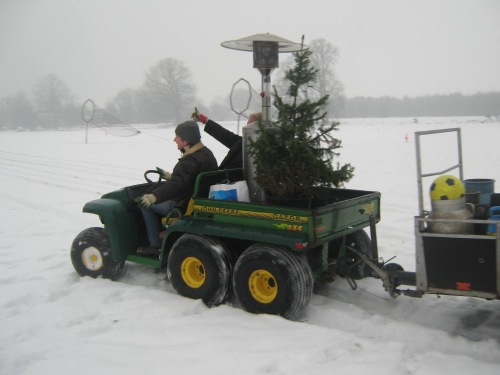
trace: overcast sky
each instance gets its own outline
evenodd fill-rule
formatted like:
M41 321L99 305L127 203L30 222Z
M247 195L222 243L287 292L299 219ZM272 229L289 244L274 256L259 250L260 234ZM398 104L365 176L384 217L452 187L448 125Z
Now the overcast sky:
M246 78L260 92L261 76L253 67L252 53L222 48L220 43L259 33L271 33L298 43L305 34L306 44L313 39L323 38L339 49L339 59L335 69L339 79L344 85L347 96L417 96L460 92L466 94L500 90L500 0L202 0L0 0L0 98L22 91L30 93L38 79L52 72L62 79L80 102L90 98L102 107L121 90L129 87L135 89L142 85L146 71L162 59L169 57L181 60L191 69L198 96L203 103L209 104L214 97L229 94L232 84L240 78ZM281 53L281 61L289 56Z

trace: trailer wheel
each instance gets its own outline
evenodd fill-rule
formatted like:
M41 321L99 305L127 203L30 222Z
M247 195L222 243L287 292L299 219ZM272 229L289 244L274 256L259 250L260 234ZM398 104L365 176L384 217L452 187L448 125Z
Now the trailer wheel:
M175 242L170 252L168 260L168 276L173 286L179 295L194 299L202 299L207 306L215 306L224 303L227 299L229 294L232 265L230 253L218 240L210 237L191 234L184 234Z
M233 278L233 289L237 299L247 312L280 315L288 319L297 319L305 306L307 306L312 294L314 281L311 269L305 257L298 255L283 247L261 244L256 244L249 247L238 259L236 263Z
M118 279L124 267L125 261L116 261L112 259L108 237L104 228L95 227L86 229L79 233L72 243L71 252L71 257L72 263L75 269L80 276L89 276L94 278L101 277L114 280Z
M400 286L401 284L400 280L390 271L404 271L404 268L400 265L396 263L388 263L383 266L383 270L388 271L389 277L394 287Z

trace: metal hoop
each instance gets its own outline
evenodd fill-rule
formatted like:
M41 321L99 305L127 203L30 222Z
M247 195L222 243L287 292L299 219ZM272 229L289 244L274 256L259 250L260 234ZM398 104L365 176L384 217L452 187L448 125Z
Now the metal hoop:
M232 87L230 95L230 103L232 111L239 115L243 115L243 111L244 113L249 107L251 102L252 96L252 89L250 83L245 79L241 78L233 84ZM240 82L245 82L248 88L248 98L246 104L246 105L243 109L239 110L235 108L233 101L233 97L235 92L235 88L239 83Z
M95 113L95 104L91 99L87 99L83 104L81 110L81 112L82 120L87 123L87 124L93 120ZM92 106L90 107L87 110L87 106ZM89 114L88 118L87 114Z

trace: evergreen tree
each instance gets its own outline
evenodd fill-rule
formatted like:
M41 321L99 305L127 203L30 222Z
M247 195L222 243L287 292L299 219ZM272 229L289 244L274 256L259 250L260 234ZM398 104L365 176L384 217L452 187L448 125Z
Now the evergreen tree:
M339 122L327 123L326 119L327 113L324 109L330 96L326 95L315 101L308 98L308 91L315 82L318 71L311 64L311 50L304 49L294 55L295 65L285 73L285 78L289 83L286 97L281 97L274 87L274 105L278 113L277 120L267 123L259 122L259 138L250 142L249 154L253 156L256 170L256 181L267 193L277 198L298 198L314 196L315 187L338 187L353 177L354 168L349 164L333 166L334 158L339 155L337 150L341 147L341 141L332 137L332 132L338 129Z

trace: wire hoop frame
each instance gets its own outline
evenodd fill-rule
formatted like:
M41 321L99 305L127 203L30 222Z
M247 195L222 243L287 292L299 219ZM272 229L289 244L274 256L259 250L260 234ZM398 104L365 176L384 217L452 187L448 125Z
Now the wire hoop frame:
M95 110L96 108L95 104L91 99L87 99L83 104L81 110L81 116L83 121L87 123L91 122L93 119L95 114Z

